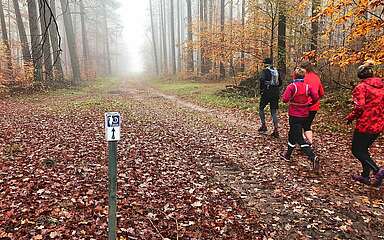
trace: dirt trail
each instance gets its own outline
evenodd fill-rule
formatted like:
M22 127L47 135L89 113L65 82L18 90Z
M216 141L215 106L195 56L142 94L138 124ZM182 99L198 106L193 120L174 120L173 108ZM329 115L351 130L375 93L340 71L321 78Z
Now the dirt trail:
M316 150L322 161L322 172L319 176L311 172L308 162L301 154L297 154L293 163L289 163L279 160L278 155L285 147L287 123L286 117L282 113L282 138L277 140L257 133L256 116L252 119L243 118L238 112L223 112L213 109L207 109L172 96L167 95L144 85L130 84L123 86L127 88L140 88L140 92L145 92L145 98L141 95L139 99L153 108L151 112L164 121L171 121L178 122L180 126L191 126L190 131L201 140L206 147L204 151L209 161L205 164L215 172L214 179L227 187L250 209L259 216L261 224L267 227L271 235L281 239L287 236L293 238L308 237L329 239L335 237L352 239L365 238L384 238L382 231L384 216L384 206L382 193L359 186L350 180L350 174L358 172L360 167L350 154L349 145L349 136L336 133L322 134L316 146ZM380 162L384 160L382 149L382 142L379 142L373 150L375 156ZM191 113L199 120L191 123L188 117ZM167 108L161 107L157 109L158 104ZM138 97L133 93L132 98Z
M358 171L359 165L349 155L349 140L347 136L336 134L322 134L316 148L322 160L323 170L320 176L312 173L305 158L298 153L292 163L281 161L277 156L285 148L286 128L286 118L282 117L282 138L278 140L256 133L255 115L248 116L236 111L209 109L162 93L152 88L134 81L125 81L119 88L100 93L91 91L85 94L41 96L32 99L2 102L0 113L0 150L2 161L0 168L0 238L5 234L11 234L14 239L44 239L56 234L59 239L105 239L106 228L107 182L106 146L103 137L103 113L107 111L121 111L123 118L122 140L119 144L119 168L118 183L119 235L128 239L364 239L382 239L384 226L384 204L382 194L354 184L349 179L350 174ZM383 158L380 146L376 146L374 156Z

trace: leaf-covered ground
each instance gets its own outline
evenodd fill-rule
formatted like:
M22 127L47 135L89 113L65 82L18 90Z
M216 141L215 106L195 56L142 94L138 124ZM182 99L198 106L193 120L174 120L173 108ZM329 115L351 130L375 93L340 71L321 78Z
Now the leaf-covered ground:
M121 239L384 239L384 209L383 192L361 186L351 182L350 175L359 171L360 167L350 154L350 137L336 132L330 133L324 132L319 136L316 149L322 160L322 172L320 176L311 173L307 160L298 152L292 164L278 159L278 154L285 148L286 136L286 117L282 116L282 136L279 141L257 133L257 114L231 110L207 109L159 92L148 87L128 81L113 89L91 88L79 91L44 94L0 101L0 239L106 239L107 225L107 159L103 125L105 111L120 111L123 117L122 139L119 143L118 184L118 232ZM379 162L384 164L383 139L379 139L371 152Z

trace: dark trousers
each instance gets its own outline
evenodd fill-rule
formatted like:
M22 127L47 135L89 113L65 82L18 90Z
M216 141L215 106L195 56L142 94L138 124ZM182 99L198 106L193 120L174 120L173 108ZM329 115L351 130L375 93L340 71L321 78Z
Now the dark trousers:
M290 124L288 143L288 150L287 154L289 157L292 153L294 149L296 144L298 144L303 152L307 155L310 160L314 160L316 156L313 151L309 144L304 140L302 133L306 119L307 118L289 116L289 126Z
M369 149L374 142L379 136L379 134L375 134L361 133L356 130L354 131L352 142L352 152L355 157L361 162L363 169L362 176L365 177L369 177L369 176L372 170L374 173L378 172L380 168L376 164L371 157L369 153Z

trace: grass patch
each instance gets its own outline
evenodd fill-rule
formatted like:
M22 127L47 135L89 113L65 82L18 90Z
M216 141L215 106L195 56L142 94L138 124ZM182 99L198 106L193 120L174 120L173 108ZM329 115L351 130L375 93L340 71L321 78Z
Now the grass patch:
M175 95L192 101L196 101L200 104L211 107L228 108L236 108L245 110L256 111L257 101L255 98L249 98L231 94L232 95L218 95L219 91L223 90L228 83L224 82L214 83L208 83L188 82L184 81L170 82L156 80L151 82L152 86L164 93L169 94Z

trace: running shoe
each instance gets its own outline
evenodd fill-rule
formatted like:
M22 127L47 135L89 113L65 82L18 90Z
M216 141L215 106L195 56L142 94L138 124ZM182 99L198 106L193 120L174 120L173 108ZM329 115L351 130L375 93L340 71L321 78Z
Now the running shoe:
M362 183L362 184L370 186L371 184L369 177L364 177L360 175L353 175L352 178L355 181Z

